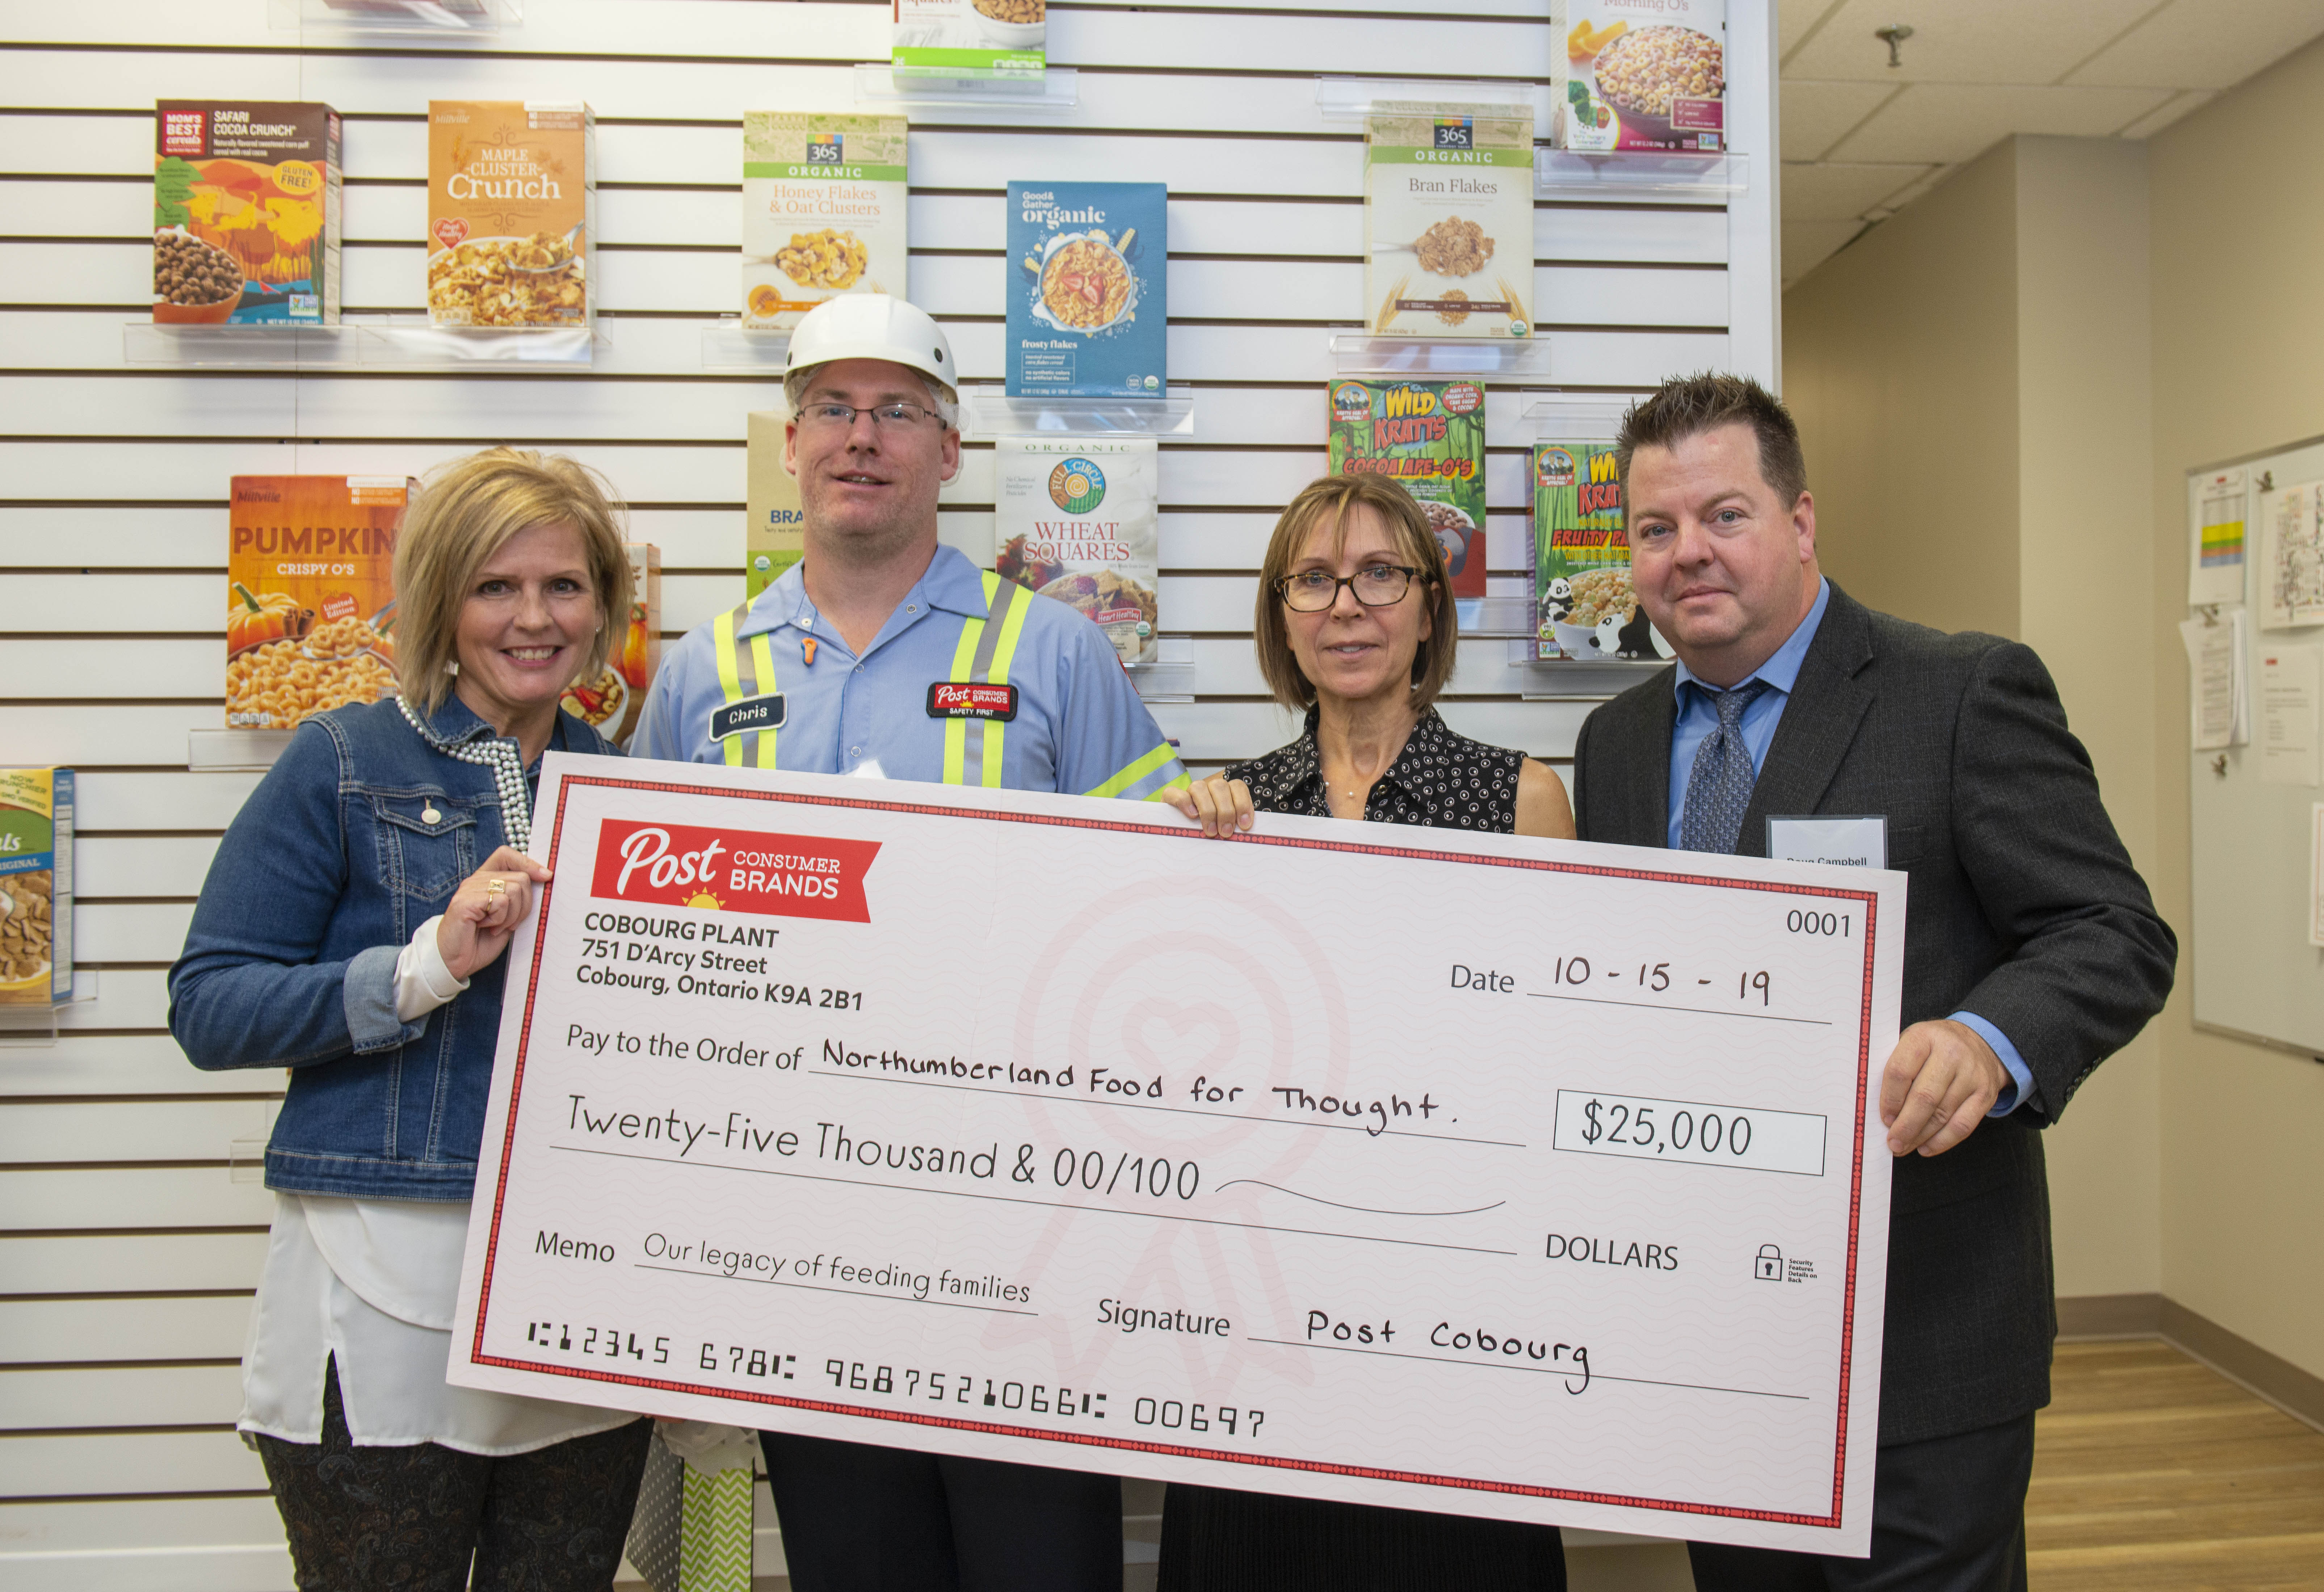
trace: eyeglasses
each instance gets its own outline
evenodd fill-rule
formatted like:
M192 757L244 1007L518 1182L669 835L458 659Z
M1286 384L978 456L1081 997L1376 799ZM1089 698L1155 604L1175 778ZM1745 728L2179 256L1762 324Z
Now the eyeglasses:
M810 403L802 407L798 417L800 424L820 429L852 429L858 414L869 414L876 428L913 428L927 419L941 419L935 410L908 401L896 401L862 409L835 402Z
M1333 607L1342 586L1351 589L1359 603L1370 608L1395 605L1406 596L1415 577L1422 573L1415 567L1384 564L1366 566L1352 576L1336 577L1322 571L1305 571L1284 576L1277 584L1277 591L1287 606L1297 612L1322 612Z

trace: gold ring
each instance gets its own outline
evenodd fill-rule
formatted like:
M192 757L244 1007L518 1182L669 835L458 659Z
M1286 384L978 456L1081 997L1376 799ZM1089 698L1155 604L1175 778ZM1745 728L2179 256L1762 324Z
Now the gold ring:
M487 895L495 897L504 895L507 888L506 880L496 878L487 883Z

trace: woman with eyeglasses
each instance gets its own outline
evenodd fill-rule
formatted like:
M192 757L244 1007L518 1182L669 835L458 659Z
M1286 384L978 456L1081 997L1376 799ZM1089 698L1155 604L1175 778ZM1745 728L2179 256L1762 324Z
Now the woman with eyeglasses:
M1484 745L1452 732L1432 704L1453 670L1457 625L1443 551L1412 497L1392 483L1364 475L1314 481L1282 513L1265 557L1254 621L1260 670L1279 702L1307 715L1296 741L1169 796L1212 836L1252 828L1259 811L1572 839L1576 830L1563 786L1553 769L1518 751ZM1561 1536L1553 1527L1175 1484L1166 1495L1158 1592L1391 1592L1458 1587L1464 1592L1550 1592L1566 1586Z

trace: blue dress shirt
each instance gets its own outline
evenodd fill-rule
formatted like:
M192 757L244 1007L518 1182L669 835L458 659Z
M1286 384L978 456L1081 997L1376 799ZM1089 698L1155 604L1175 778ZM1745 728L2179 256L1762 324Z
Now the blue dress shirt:
M1829 605L1831 584L1820 577L1818 594L1807 615L1783 645L1741 685L1757 678L1770 687L1743 710L1739 727L1756 774L1761 769L1804 658ZM1681 661L1675 665L1676 713L1672 740L1666 845L1678 850L1687 790L1698 747L1718 725L1718 687L1706 686ZM1957 1010L1950 1017L1976 1032L1993 1050L2011 1079L1987 1116L1999 1117L2012 1112L2031 1089L2031 1073L2013 1043L1994 1025L1973 1013Z

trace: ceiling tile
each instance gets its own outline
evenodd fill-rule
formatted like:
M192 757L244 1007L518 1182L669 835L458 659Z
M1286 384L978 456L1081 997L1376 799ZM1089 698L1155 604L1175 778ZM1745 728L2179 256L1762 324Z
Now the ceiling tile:
M1781 173L1781 209L1784 221L1839 221L1860 218L1863 213L1926 177L1932 169L1925 165L1896 164L1785 163Z
M1784 73L1822 79L2009 84L2049 84L2102 50L2152 9L2156 0L1847 0L1795 56L1784 61ZM1888 48L1874 32L1888 24L1910 25L1915 33L1901 45L1901 69L1888 68Z
M1780 105L1782 158L1787 161L1814 161L1897 90L1886 85L1819 82L1784 78L1780 85Z
M2174 0L2066 78L2072 84L2101 86L2158 86L2218 89L2230 87L2324 32L2324 0Z
M1986 86L1960 84L1918 84L1905 88L1828 153L1834 159L1850 161L1945 163L1968 160L2001 138L2015 133L2101 136L2113 134L2172 97L2168 89Z
M1816 23L1843 5L1846 0L1788 0L1779 7L1778 60L1789 55L1815 27Z
M1802 222L1786 221L1782 224L1783 274L1785 287L1796 281L1855 237L1866 225L1858 221L1829 222L1825 221Z
M2216 92L2209 90L2187 90L2177 95L2155 111L2122 130L2122 137L2144 139L2162 130L2217 97Z
M1886 197L1877 208L1867 212L1869 217L1877 220L1902 210L1927 193L1959 167L1949 165L1932 168L1925 177Z

